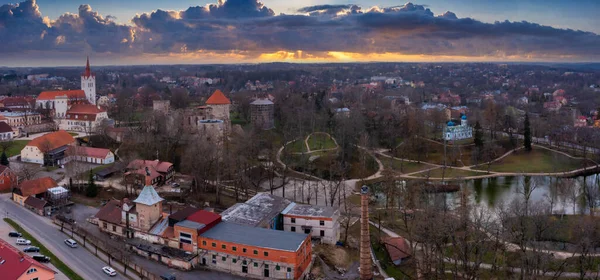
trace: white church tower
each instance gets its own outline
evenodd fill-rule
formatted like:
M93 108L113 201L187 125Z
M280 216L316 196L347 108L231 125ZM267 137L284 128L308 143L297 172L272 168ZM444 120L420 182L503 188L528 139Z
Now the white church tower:
M84 91L87 98L90 104L96 104L96 85L95 74L92 73L90 68L89 57L88 57L85 71L81 77L81 89Z

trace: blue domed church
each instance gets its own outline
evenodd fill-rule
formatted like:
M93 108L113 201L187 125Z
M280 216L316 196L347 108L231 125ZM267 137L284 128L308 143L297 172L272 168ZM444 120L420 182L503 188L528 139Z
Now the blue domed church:
M459 140L468 139L473 137L473 128L468 125L467 120L467 116L463 114L460 119L460 125L457 125L454 121L450 120L444 129L443 138L447 141Z

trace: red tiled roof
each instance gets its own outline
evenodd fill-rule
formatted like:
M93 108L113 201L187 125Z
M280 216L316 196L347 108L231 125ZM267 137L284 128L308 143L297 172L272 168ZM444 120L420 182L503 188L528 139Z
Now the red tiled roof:
M0 133L4 133L11 132L13 131L11 127L5 122L0 122Z
M150 169L154 169L159 172L163 173L167 173L169 169L173 164L169 162L159 161L153 160L155 161L149 160L135 160L131 162L130 162L128 166L126 167L129 169L139 169L143 171L145 167L149 167Z
M411 250L408 244L404 238L400 237L388 237L383 240L387 251L392 261L402 260L403 259L411 256Z
M121 223L122 215L121 211L122 213L121 205L122 207L122 202L118 200L111 200L99 210L95 216L97 218L100 220L108 222L114 224L119 224Z
M203 210L198 210L198 211L192 214L185 219L191 221L195 222L209 226L211 226L221 221L221 216L215 213Z
M75 142L74 138L70 134L63 130L60 130L55 132L43 135L43 136L34 139L29 142L26 146L34 146L38 147L42 151L47 151L51 150L67 145L69 145Z
M109 155L110 151L109 149L97 148L81 146L70 146L68 150L69 155L76 156L81 156L104 159Z
M25 180L16 188L19 189L22 196L28 196L40 194L46 192L50 188L56 187L58 185L55 180L50 177L44 177L39 179L29 180Z
M25 205L28 205L34 208L39 210L43 210L47 203L48 202L37 198L33 196L29 196L24 202Z
M19 279L19 277L26 273L27 270L33 266L37 269L41 269L53 272L55 275L56 272L44 265L36 261L30 256L22 252L5 241L0 238L0 256L3 262L0 266L0 275L2 275L2 279Z
M106 112L107 111L103 109L99 106L98 106L91 104L74 104L68 111L67 109L67 114L94 114Z
M230 100L219 90L216 90L208 99L206 102L207 105L224 105L231 104Z
M65 95L70 99L87 99L87 98L84 91L82 90L67 90L63 91L47 91L41 92L37 99L38 100L53 100L58 96L65 96Z

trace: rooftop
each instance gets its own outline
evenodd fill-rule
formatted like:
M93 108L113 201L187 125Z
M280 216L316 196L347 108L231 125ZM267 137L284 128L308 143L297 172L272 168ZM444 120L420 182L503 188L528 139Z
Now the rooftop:
M184 220L175 224L176 226L188 228L196 230L199 230L207 226L205 224L192 221L188 220Z
M82 90L65 90L63 91L47 91L41 92L37 99L38 100L52 100L54 99L58 96L66 96L71 99L86 99L85 92Z
M107 111L103 109L99 106L91 104L76 104L71 106L67 112L69 114L96 114L105 112Z
M164 200L164 199L160 197L154 188L155 187L149 186L145 186L139 195L133 202L137 204L141 204L149 206L151 206Z
M335 214L336 210L335 208L326 206L311 205L291 203L287 208L282 211L282 214L287 215L299 216L318 217L331 218Z
M205 232L201 234L202 237L211 239L264 248L286 251L296 252L307 238L306 234L295 233L291 232L273 230L261 228L251 227L226 222L222 222Z
M270 101L271 100L264 98L260 98L262 99L258 99L250 103L252 105L274 105L274 103Z
M8 133L8 132L12 133L12 128L5 122L0 122L0 133Z
M36 269L42 269L56 274L56 272L44 265L36 261L30 256L21 252L21 251L14 247L9 243L1 239L0 240L0 259L2 259L0 266L0 275L3 275L2 279L19 279L30 267L35 266Z
M34 146L38 147L42 151L48 151L56 149L60 147L68 145L74 143L75 139L67 132L63 130L60 130L55 132L46 134L42 136L36 138L30 141L26 146Z
M221 214L223 221L226 221L243 225L252 226L261 226L281 213L291 202L284 198L271 195L267 193L259 193L244 203L238 203L229 208L222 213Z
M219 90L218 89L207 99L206 104L209 105L227 105L231 104L230 100Z
M95 158L100 158L104 159L109 155L110 151L109 149L97 148L81 146L73 146L69 147L69 153L70 155L79 156L83 156Z
M29 196L44 193L49 189L57 186L57 182L50 177L37 178L39 179L27 180L23 181L15 190L15 192L23 196Z
M106 221L110 223L116 224L120 224L122 216L121 211L121 201L117 200L111 200L105 205L96 213L95 217L101 220Z

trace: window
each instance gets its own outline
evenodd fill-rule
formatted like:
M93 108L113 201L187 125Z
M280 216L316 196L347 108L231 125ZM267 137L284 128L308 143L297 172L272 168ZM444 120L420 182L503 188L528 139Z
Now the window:
M253 250L253 254L256 255L258 255L258 250Z
M293 225L291 228L291 232L296 232L296 229Z
M264 253L265 258L266 257L268 256L268 252L266 250Z
M278 272L280 270L280 266L278 265L277 264L275 268Z
M310 234L311 233L311 229L308 228L304 230L305 235L306 234Z
M232 263L237 263L237 259L233 258L235 259L232 259Z
M258 263L254 262L254 267L258 267Z
M224 261L225 262L227 258L224 256L222 257L222 261Z
M320 236L323 237L325 236L325 231L324 230L320 230Z
M291 272L292 268L291 270L291 267L288 267L287 270L287 272Z
M295 223L296 222L295 218L291 218L291 223Z
M226 245L224 244L222 244L221 248L224 249L226 249Z
M212 247L216 247L216 243L213 242L211 245Z
M212 255L212 263L215 264L216 264L216 255Z
M245 248L243 248L242 252L245 253L247 252L247 249Z
M237 247L236 246L232 246L232 251L237 251Z
M114 224L112 227L112 231L115 232L116 232L116 227Z
M245 265L247 265L247 261L245 260L243 260L242 264Z
M106 229L107 229L107 225L109 225L107 223L103 223L103 228Z
M325 225L325 221L321 220L320 221L320 226L324 226Z
M30 268L27 272L27 274L29 274L37 272L37 269L35 268Z
M202 241L202 245L205 246L207 245L207 242L206 241Z
M268 269L269 267L266 263L264 266L265 269Z

